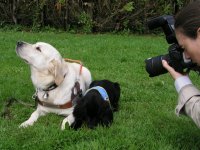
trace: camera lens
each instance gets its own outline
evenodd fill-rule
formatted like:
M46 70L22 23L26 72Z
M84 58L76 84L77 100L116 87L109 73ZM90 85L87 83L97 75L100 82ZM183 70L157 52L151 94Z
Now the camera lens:
M149 74L149 77L152 77L157 76L168 72L167 71L163 66L162 64L162 60L166 60L169 64L169 54L165 54L167 55L162 55L146 59L145 61L146 65L146 70Z

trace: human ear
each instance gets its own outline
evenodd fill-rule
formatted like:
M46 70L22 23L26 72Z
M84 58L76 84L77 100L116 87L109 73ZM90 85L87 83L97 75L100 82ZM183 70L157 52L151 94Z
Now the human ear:
M200 38L200 26L197 30L197 38Z

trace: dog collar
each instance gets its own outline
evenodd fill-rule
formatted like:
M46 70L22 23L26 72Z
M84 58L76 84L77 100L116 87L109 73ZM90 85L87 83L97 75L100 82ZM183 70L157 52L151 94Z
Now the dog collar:
M37 91L39 90L44 91L44 93L43 98L46 99L47 99L49 95L48 92L52 90L53 90L59 86L55 83L54 83L51 85L46 89L38 89L40 88L36 89L36 93L32 96L34 97L37 96Z
M65 103L66 104L57 105L44 101L39 100L39 98L37 94L38 93L38 89L36 89L36 91L34 95L31 97L35 100L36 104L38 103L43 106L53 108L65 109L70 108L76 104L77 102L77 100L80 96L81 98L82 92L81 88L80 90L80 85L78 81L76 81L74 87L72 89L71 100ZM45 92L45 94L43 96L44 99L48 98L48 92ZM74 91L76 88L77 94L74 94Z
M99 86L94 86L96 87L93 87L89 89L85 92L85 96L90 90L94 90L93 89L98 91L103 99L104 100L109 102L110 104L109 97L106 91L103 87Z
M50 91L58 87L59 86L55 83L54 83L47 88L48 89L43 89L43 91L48 92L46 91Z

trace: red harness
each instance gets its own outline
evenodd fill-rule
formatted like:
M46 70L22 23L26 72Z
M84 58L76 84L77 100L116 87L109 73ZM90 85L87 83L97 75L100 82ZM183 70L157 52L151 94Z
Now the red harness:
M73 88L72 89L71 100L66 103L61 105L57 105L42 101L39 100L37 96L36 95L35 101L36 99L36 103L38 103L43 106L48 107L60 109L64 109L71 108L73 105L76 98L76 97L81 96L82 96L82 90L80 88L80 83L77 81L76 81ZM82 69L83 65L81 61L79 60L74 60L66 58L64 60L67 62L76 63L80 64L79 77L82 73ZM76 89L76 93L75 95L75 91Z

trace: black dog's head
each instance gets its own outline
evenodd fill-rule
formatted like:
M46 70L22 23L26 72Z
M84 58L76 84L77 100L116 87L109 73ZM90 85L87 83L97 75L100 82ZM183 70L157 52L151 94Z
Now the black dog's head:
M77 104L74 109L73 114L73 115L75 119L74 123L72 123L71 127L75 129L79 129L84 121L89 128L93 128L97 126L99 124L105 126L109 126L113 121L113 111L117 111L119 105L118 105L120 94L120 87L118 83L114 83L108 80L96 80L91 83L90 88L91 88L83 97L78 100ZM104 88L109 98L109 101L105 100L102 96L100 92L97 90L93 88L98 86Z

